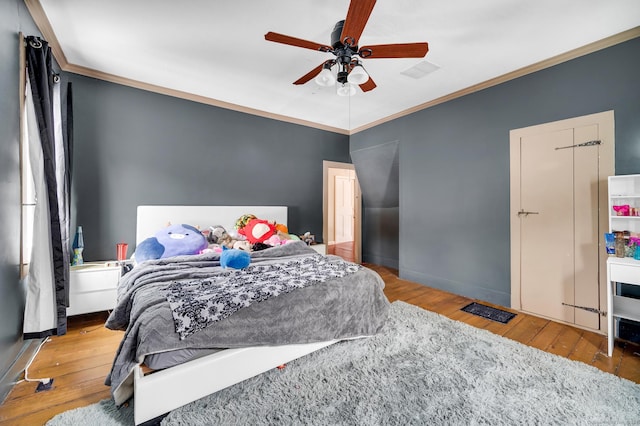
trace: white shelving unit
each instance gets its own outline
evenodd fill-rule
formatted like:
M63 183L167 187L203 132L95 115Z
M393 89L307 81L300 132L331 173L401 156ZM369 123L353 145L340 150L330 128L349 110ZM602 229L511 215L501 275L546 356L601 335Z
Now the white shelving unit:
M608 356L612 355L615 336L615 327L616 319L623 318L640 322L640 299L618 296L617 291L617 284L621 283L640 286L640 261L632 258L611 256L607 260L607 281L608 289L607 294L608 330ZM612 176L608 178L609 202L609 231L629 231L633 233L640 233L640 216L619 216L613 206L628 205L640 211L640 174L635 175L626 175Z

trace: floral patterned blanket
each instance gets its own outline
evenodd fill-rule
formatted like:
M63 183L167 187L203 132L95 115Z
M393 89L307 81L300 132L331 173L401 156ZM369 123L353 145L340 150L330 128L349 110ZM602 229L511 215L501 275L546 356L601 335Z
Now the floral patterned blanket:
M243 269L225 270L216 275L203 279L173 282L168 288L167 299L171 307L177 333L183 339L213 324L254 303L261 302L273 297L315 284L324 282L332 278L341 278L360 270L361 266L335 257L328 257L317 254L297 259L275 263L255 264Z

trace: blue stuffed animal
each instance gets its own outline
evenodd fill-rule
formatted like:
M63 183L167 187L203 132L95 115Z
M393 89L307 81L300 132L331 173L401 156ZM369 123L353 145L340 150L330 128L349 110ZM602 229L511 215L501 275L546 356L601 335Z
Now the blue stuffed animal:
M208 246L207 240L201 232L193 226L184 224L178 225L171 225L159 231L152 237L146 239L139 244L136 248L134 256L137 263L143 262L147 260L171 257L173 256L198 254Z
M229 249L223 246L223 251L220 256L220 263L223 269L226 269L226 267L237 269L243 269L249 266L251 259L250 254L246 251L238 249Z

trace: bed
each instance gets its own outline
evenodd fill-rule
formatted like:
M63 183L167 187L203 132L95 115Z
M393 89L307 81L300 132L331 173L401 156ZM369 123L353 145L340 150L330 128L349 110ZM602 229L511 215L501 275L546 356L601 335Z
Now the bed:
M105 324L108 328L125 331L107 381L116 404L120 405L133 398L135 423L140 424L195 400L342 340L365 337L377 333L386 320L389 303L383 293L384 283L376 272L336 257L320 255L302 242L295 242L251 253L251 265L241 271L220 268L220 254L212 253L152 260L139 264L121 278L118 289L118 303ZM287 225L287 206L139 206L137 213L137 244L169 223L185 223L204 229L217 224L232 229L236 219L248 213ZM254 286L264 282L273 295L262 296L246 306L247 294L224 296L233 302L219 309L220 296L206 293L228 285L255 295Z

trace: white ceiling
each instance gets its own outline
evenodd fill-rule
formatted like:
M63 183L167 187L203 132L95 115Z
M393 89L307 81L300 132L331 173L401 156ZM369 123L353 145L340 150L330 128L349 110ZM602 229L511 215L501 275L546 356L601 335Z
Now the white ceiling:
M617 34L640 26L640 0L378 0L360 39L361 45L428 41L430 50L424 59L364 59L364 66L379 87L366 93L360 91L352 98L337 97L334 88L320 88L313 80L299 87L291 83L333 55L266 41L263 34L271 31L328 45L334 24L346 16L350 0L246 0L224 1L202 0L25 0L40 28L50 25L49 42L59 46L70 69L88 69L105 75L149 84L200 96L233 108L348 133L431 102L437 99ZM425 61L440 67L435 71L417 80L401 73ZM33 13L34 8L44 12L47 18Z

